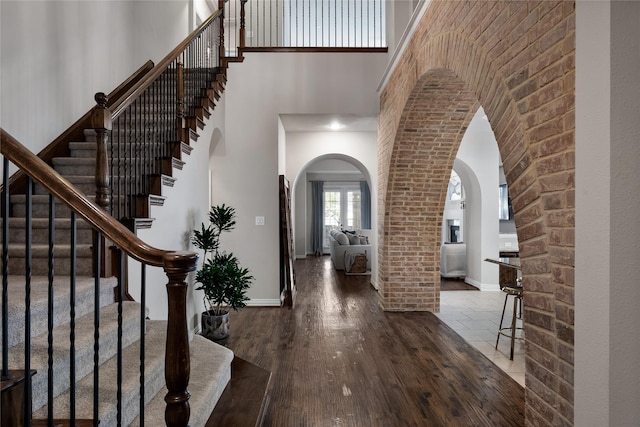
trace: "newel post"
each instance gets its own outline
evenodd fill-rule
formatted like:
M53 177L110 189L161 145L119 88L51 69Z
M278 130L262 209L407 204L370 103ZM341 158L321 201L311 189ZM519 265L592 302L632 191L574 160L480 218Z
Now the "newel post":
M190 358L186 307L187 285L185 281L187 274L196 269L198 257L196 253L183 252L167 253L164 257L164 268L169 280L167 285L168 303L168 320L166 342L165 367L165 378L168 391L165 397L166 406L165 415L166 425L172 427L187 427L190 415L188 383L190 375Z
M107 211L110 203L109 190L110 177L109 176L109 159L107 155L108 132L112 129L111 113L106 106L108 99L104 93L100 92L95 94L94 99L98 105L93 110L91 117L91 127L96 131L96 144L97 148L96 161L95 183L96 189L96 202L103 210Z

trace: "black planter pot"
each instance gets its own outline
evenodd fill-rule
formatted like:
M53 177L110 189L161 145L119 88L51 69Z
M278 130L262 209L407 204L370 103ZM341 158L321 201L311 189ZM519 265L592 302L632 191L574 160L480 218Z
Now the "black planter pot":
M213 311L209 310L201 313L201 327L202 329L201 334L205 337L213 341L221 341L227 339L229 335L229 313L227 312L221 315L215 315Z

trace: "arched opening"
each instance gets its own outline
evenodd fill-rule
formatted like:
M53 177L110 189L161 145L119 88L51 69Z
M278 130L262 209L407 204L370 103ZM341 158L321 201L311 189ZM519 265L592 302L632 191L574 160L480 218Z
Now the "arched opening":
M331 212L338 216L334 217L324 215L322 227L323 232L321 253L328 255L330 251L329 232L333 229L346 229L357 231L359 235L365 235L371 247L368 254L372 275L377 271L377 254L375 250L376 236L373 231L375 226L375 182L371 177L371 172L363 162L351 156L339 153L329 153L309 158L300 168L293 181L292 207L294 219L294 237L296 245L296 257L303 258L316 252L313 246L314 211L313 200L313 182L323 182L323 203L329 203L330 199L334 202L333 206L323 206L323 214ZM367 194L362 193L365 186Z

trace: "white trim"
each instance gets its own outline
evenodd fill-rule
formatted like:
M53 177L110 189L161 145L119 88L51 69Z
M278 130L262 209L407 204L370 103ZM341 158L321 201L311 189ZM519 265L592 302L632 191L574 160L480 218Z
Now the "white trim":
M400 40L384 73L381 81L378 87L378 94L383 90L396 67L410 40L410 38L414 33L418 26L421 19L431 3L431 0L420 0L420 4L416 8Z
M247 306L275 306L279 307L281 304L280 299L252 299L247 302Z
M192 341L194 336L200 334L201 330L200 326L200 322L198 322L198 325L190 331L189 331L188 335L189 341L190 343Z
M466 283L473 286L477 288L481 291L500 291L500 288L498 284L494 284L482 283L476 280L468 278L465 278L465 283Z

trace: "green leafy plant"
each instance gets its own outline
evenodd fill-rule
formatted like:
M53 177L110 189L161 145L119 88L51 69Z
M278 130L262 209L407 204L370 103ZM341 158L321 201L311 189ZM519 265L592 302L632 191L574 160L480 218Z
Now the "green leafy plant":
M220 250L220 237L223 232L228 232L234 229L236 224L234 208L223 205L212 206L209 215L209 225L202 224L200 230L195 229L192 241L195 246L204 251L204 262L202 267L196 274L195 282L201 285L195 289L204 291L204 303L213 315L222 315L229 309L237 310L246 306L247 297L246 292L254 279L248 269L240 266L237 257L232 253L227 253Z

